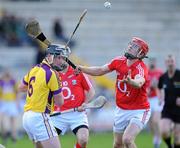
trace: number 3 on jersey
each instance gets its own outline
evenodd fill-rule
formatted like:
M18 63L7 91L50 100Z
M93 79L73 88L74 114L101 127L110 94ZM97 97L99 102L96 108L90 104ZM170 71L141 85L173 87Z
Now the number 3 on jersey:
M33 86L32 85L35 81L35 77L31 77L29 82L28 89L28 96L31 97L33 93Z

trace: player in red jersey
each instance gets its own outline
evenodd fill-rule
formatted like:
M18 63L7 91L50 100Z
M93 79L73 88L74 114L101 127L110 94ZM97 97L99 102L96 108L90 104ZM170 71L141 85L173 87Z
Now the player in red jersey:
M150 106L147 98L147 94L146 90L148 85L148 70L142 59L146 57L149 49L147 43L141 39L134 36L129 44L124 56L115 58L109 63L102 66L91 67L79 66L77 71L81 71L90 75L97 76L103 75L110 72L115 71L117 75L116 86L116 105L117 105L115 113L114 125L113 129L114 133L114 148L121 148L125 146L129 148L136 148L134 141L136 137L150 118Z
M76 108L78 107L78 111L72 111L67 113L63 113L60 115L54 116L50 118L52 119L54 126L55 126L58 133L59 134L63 134L70 128L76 136L77 138L77 142L75 146L75 148L85 148L87 144L89 135L88 125L88 121L86 113L84 109L83 110L83 105L88 102L92 99L95 93L94 89L89 79L85 74L81 73L77 75L75 73L74 69L65 62L63 58L60 55L59 58L61 58L61 63L59 71L59 77L61 77L62 83L62 90L64 99L64 103L63 106L59 107L57 106L55 107L55 111L61 111L59 112L67 111L71 109ZM70 53L70 49L65 50L63 45L61 49L64 49L64 56L68 57Z
M151 110L151 117L149 121L149 124L152 131L154 137L153 140L154 148L159 148L160 146L161 141L160 126L160 119L161 115L162 105L160 105L160 102L158 98L158 83L159 79L162 74L162 71L156 67L156 59L154 58L150 58L149 61L149 75L148 75L150 82L150 84L148 88L148 96L150 104Z

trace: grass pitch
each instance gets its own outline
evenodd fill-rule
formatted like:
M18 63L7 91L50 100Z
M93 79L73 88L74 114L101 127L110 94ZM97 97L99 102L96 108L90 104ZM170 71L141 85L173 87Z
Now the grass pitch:
M87 148L112 148L113 139L113 135L112 132L107 132L109 133L90 133L89 143L88 144ZM153 148L152 141L152 137L149 133L145 132L143 132L137 137L136 141L137 145L138 148ZM33 144L32 143L28 138L27 136L26 136L21 139L18 140L15 144L10 140L8 140L8 142L6 146L6 148L33 148ZM60 141L61 141L62 148L73 148L74 144L76 143L76 139L74 135L70 133L60 137ZM161 145L161 148L166 148L165 144L163 142ZM2 139L0 139L0 143L2 143Z

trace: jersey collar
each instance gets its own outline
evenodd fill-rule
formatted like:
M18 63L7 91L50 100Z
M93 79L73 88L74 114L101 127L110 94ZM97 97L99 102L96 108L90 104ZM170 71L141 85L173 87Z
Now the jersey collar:
M51 65L49 64L48 63L45 59L42 61L42 64L46 64L47 66L51 68Z

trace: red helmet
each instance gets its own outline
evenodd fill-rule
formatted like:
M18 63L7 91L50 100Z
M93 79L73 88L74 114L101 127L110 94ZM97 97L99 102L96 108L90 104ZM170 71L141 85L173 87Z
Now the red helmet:
M133 37L131 41L128 46L127 52L125 54L126 57L130 59L141 59L145 58L147 53L148 53L149 49L147 43L143 40L142 39L137 37Z
M140 38L136 37L134 37L132 38L132 42L133 42L140 46L140 50L146 55L148 53L149 49L148 45L145 41Z

